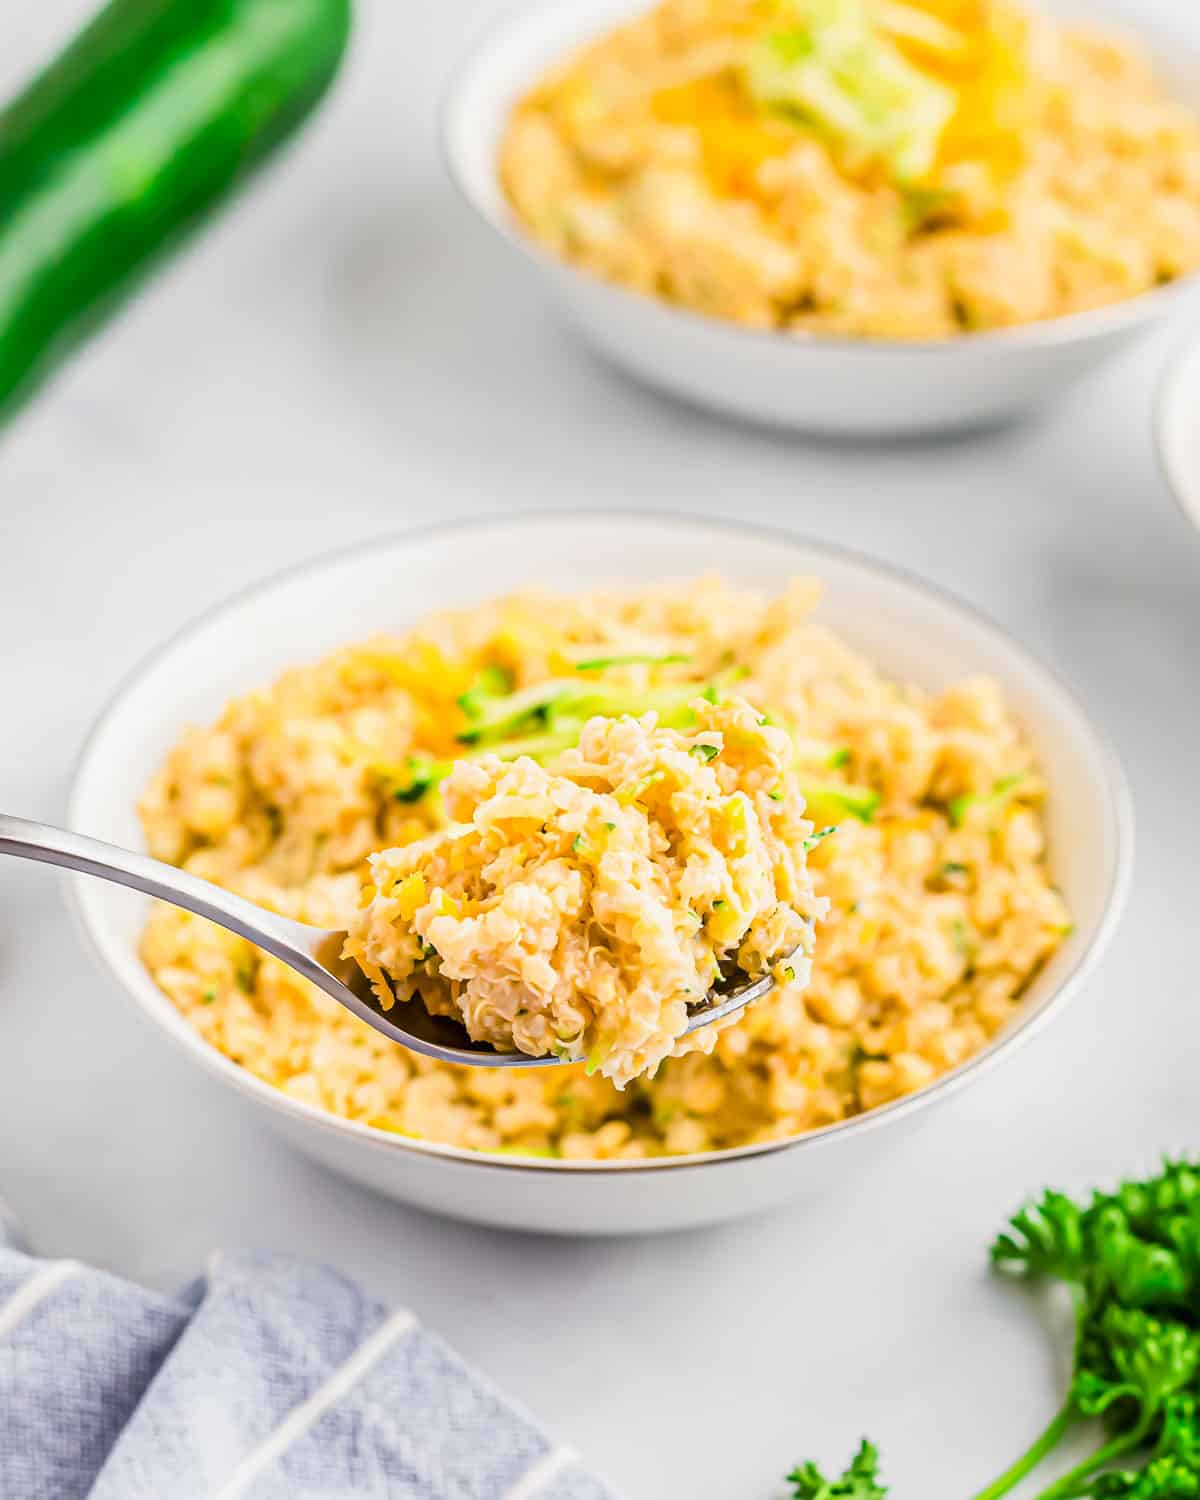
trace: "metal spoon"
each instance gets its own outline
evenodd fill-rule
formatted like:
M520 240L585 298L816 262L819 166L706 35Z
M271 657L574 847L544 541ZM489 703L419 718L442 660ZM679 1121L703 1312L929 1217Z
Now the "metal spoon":
M346 932L318 928L271 912L219 886L158 860L68 830L0 814L0 852L98 877L132 888L216 922L288 965L388 1039L417 1052L450 1063L489 1067L542 1067L563 1065L566 1059L498 1051L488 1044L471 1040L462 1024L447 1017L430 1015L422 1005L408 1001L384 1013L361 968L341 955ZM776 983L771 975L752 979L733 969L689 1013L687 1033L734 1013L765 995Z

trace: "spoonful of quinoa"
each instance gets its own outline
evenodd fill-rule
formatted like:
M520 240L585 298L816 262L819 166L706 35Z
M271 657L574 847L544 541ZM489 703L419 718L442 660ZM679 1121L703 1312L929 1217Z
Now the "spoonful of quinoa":
M815 928L826 904L814 895L806 863L808 850L822 837L805 818L792 739L738 699L716 705L698 698L687 730L659 727L657 714L590 719L549 770L524 753L507 760L489 750L438 774L449 825L416 842L373 855L363 904L349 931L322 929L274 912L183 869L73 832L0 814L0 851L124 884L218 923L281 960L391 1040L443 1061L478 1066L537 1066L582 1061L620 1086L679 1051L712 1049L717 1030L778 983L807 983Z
M417 842L372 856L364 906L351 926L344 952L366 972L384 1015L398 1015L416 998L430 1014L458 1019L474 1042L526 1058L585 1063L620 1087L681 1051L711 1049L720 1026L779 981L806 983L816 920L824 913L805 868L808 849L822 837L805 818L791 738L739 699L719 704L696 700L687 730L659 727L656 715L593 718L549 770L528 757L505 761L494 755L457 762L440 787L450 824Z

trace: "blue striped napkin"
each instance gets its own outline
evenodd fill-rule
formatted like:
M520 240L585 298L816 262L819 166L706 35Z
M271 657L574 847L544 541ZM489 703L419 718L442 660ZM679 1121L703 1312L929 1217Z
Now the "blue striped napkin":
M403 1310L388 1312L334 1271L259 1252L214 1255L206 1277L176 1299L163 1298L71 1261L42 1262L5 1245L5 1221L0 1204L0 1497L11 1500L353 1500L612 1500L611 1491L581 1469L572 1450L553 1444L530 1419Z

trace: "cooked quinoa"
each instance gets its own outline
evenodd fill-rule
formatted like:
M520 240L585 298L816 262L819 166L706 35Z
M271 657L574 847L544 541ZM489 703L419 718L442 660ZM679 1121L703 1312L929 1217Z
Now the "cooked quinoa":
M743 697L791 739L806 819L837 828L807 854L815 898L830 908L819 924L808 986L783 983L701 1051L667 1059L652 1078L637 1078L622 1092L583 1065L541 1070L452 1068L391 1044L281 964L226 931L172 907L155 907L143 935L142 957L167 995L207 1042L293 1098L388 1131L481 1150L592 1159L694 1152L786 1137L871 1109L918 1089L969 1058L1011 1019L1031 978L1069 932L1070 918L1046 868L1039 769L997 685L970 679L935 695L890 680L811 616L819 589L802 581L774 599L704 581L629 596L521 594L481 608L437 616L408 634L349 646L231 703L214 725L191 730L169 756L139 807L150 851L282 913L334 928L351 926L370 880L370 855L417 842L447 825L446 778L457 759L494 777L493 757L533 756L557 773L589 717L642 712L696 740L695 698Z
M732 963L744 976L761 977L786 962L789 983L806 983L818 905L804 865L814 825L804 819L792 738L740 699L718 707L701 698L685 710L695 722L685 730L658 727L656 716L591 719L581 728L579 745L557 753L553 772L529 757L458 762L441 787L448 826L416 842L371 856L367 903L352 925L346 950L368 973L384 1008L415 999L433 1013L461 1018L470 1036L504 1050L581 1061L620 1087L673 1054L713 1048L717 1032L710 1025L685 1036L689 1015Z
M1126 299L1200 267L1200 118L1167 95L1135 41L1057 22L1002 0L667 0L599 39L543 79L513 110L499 152L501 182L518 220L543 246L591 273L695 311L761 328L922 341L1050 319Z

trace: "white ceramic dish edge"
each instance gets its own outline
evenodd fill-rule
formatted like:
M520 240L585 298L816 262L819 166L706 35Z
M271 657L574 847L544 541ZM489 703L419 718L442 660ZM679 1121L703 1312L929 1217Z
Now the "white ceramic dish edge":
M1170 490L1185 518L1200 532L1200 328L1193 327L1177 347L1166 365L1156 397L1155 408L1156 447L1162 472Z

